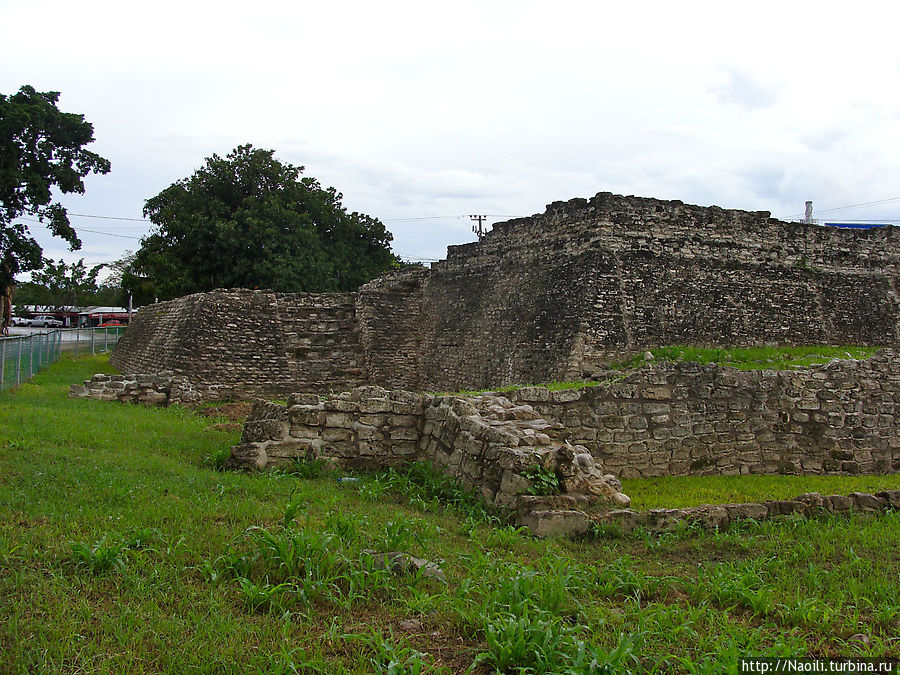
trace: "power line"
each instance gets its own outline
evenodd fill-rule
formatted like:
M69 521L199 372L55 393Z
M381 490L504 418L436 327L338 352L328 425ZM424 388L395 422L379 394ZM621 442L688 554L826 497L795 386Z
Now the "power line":
M396 255L404 259L413 261L422 262L439 262L441 259L426 258L407 254L399 252L395 252Z
M440 220L461 219L465 217L461 215L457 216L439 216L417 217L383 219L382 222L408 222L413 221L436 220Z
M406 222L432 220L455 220L464 219L470 217L469 215L466 214L462 215L435 216L421 217L396 218L384 219L380 222ZM482 216L484 218L516 218L521 216L505 214L487 214Z
M828 213L864 207L871 206L900 201L900 197L894 197L885 199L862 203L840 207L837 207L829 209L817 209L815 214ZM804 214L793 216L790 218L799 218L804 216Z
M405 217L381 219L381 222L408 222L432 220L439 220L464 219L468 217L464 214L462 215L428 216L420 217ZM94 214L72 213L71 212L66 215L77 217L97 219L134 222L147 223L153 223L149 219L118 216L113 216ZM486 214L484 218L516 218L521 216L510 214ZM136 226L121 226L124 227L138 227ZM24 220L31 220L27 218L21 218ZM32 219L31 222L39 222Z
M136 240L141 240L142 237L106 232L84 228L73 228L77 231L103 235L121 238L126 238Z
M133 236L100 231L91 229L73 226L73 229L77 232L90 232L90 233L122 238L138 240L142 238ZM47 225L41 221L36 219L24 217L20 217L19 220L21 220L36 223L48 229L49 229Z
M152 221L142 218L121 217L115 216L111 216L87 214L69 213L68 215L72 216L97 219L118 220L125 221L144 222L148 223Z

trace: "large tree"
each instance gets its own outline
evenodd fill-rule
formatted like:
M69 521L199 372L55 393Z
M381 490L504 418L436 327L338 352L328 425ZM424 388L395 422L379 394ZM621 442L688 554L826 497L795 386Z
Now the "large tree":
M42 250L30 233L28 225L15 221L23 216L32 216L46 225L52 234L65 240L73 251L81 247L81 243L67 216L66 209L52 197L54 189L62 193L84 193L83 178L91 173L107 173L110 169L109 161L83 147L93 142L93 127L82 115L62 112L57 108L59 92L37 92L32 86L23 86L18 93L8 96L0 94L0 289L7 290L17 274L38 269L43 265Z
M191 176L175 183L145 203L144 213L157 228L144 240L127 275L130 279L148 278L160 299L223 287L263 288L288 292L352 291L398 263L390 248L392 237L380 221L357 212L349 213L341 204L342 195L331 188L324 188L312 177L300 177L304 168L275 160L273 151L242 145L223 158L215 154Z

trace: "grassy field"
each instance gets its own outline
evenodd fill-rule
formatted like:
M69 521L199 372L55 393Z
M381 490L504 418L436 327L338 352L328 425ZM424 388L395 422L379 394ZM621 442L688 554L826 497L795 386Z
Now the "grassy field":
M330 673L711 673L734 672L739 655L884 656L900 654L900 514L741 524L716 533L685 529L659 536L639 532L620 539L539 541L499 522L447 482L423 471L363 476L358 484L343 485L314 465L292 474L249 475L214 471L216 461L239 436L215 427L218 421L178 409L159 410L65 397L68 385L109 368L104 359L63 360L18 390L0 394L0 673L124 673ZM790 496L813 488L830 493L898 486L896 477L727 478L626 481L626 489L641 507ZM420 574L397 574L381 569L369 551L403 551L441 564L446 582Z

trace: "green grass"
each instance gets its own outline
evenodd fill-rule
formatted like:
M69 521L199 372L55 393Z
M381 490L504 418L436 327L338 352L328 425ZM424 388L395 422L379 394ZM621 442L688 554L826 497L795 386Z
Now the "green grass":
M715 533L684 529L658 536L640 532L619 539L538 541L493 519L452 485L424 472L383 472L347 485L325 471L252 475L215 471L213 458L238 440L238 434L209 428L213 421L180 409L154 409L65 397L68 385L109 368L103 358L59 362L21 388L0 396L0 673L106 673L378 673L465 672L476 662L473 672L733 673L738 655L886 656L900 652L900 586L897 575L900 528L899 514L740 524ZM625 482L635 501L667 493L669 502L727 494L742 502L760 492L833 490L798 477L743 477L715 486L711 479ZM398 550L441 563L447 580L386 573L366 551Z
M622 479L623 489L632 499L631 509L644 510L655 508L680 508L708 504L751 502L791 499L805 492L818 492L825 495L837 494L846 495L852 492L874 493L883 490L900 490L900 474L880 475L790 475L694 476Z
M627 372L643 368L656 361L684 361L705 364L712 363L744 370L785 370L825 364L833 359L865 359L874 356L881 347L841 346L828 346L776 347L772 346L720 348L712 348L675 345L648 349L654 356L654 361L646 361L645 352L636 355L627 361L611 364L610 368ZM554 381L535 385L511 384L500 388L451 392L444 392L437 395L477 396L488 392L505 393L532 386L544 387L552 391L583 388L599 385L600 381L588 380L584 381Z
M673 361L687 361L701 363L713 363L745 370L774 369L787 369L826 363L832 359L863 359L871 357L878 351L879 347L841 346L827 346L821 345L794 347L784 347L764 346L754 347L708 348L676 345L649 349L656 360ZM632 368L646 365L645 355L641 353L625 364L624 368Z

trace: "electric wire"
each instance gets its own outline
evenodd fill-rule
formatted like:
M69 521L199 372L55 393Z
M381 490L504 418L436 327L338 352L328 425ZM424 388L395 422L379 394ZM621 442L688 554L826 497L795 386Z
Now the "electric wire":
M862 203L828 209L817 209L815 214L830 213L864 207L884 204L893 202L900 201L900 197L894 197ZM790 218L800 218L805 216L805 214L798 214Z

